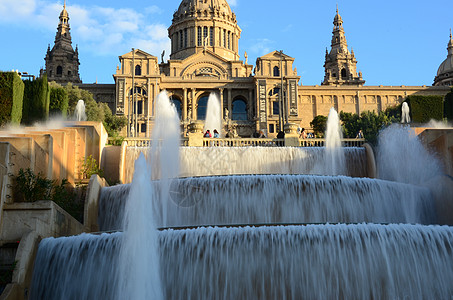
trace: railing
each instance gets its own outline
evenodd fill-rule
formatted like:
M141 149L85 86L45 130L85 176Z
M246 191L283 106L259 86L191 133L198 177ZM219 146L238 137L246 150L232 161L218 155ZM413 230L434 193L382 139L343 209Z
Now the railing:
M324 147L325 145L325 139L313 138L309 138L305 139L300 139L300 146L303 147ZM343 139L341 140L343 147L361 147L366 142L365 139Z
M203 138L203 147L258 147L256 146L265 147L270 147L285 146L284 139L278 139L256 138L227 138L223 139L219 138Z
M203 147L281 147L285 146L285 139L253 138L203 138ZM151 147L151 140L148 138L127 138L123 141L126 141L128 147ZM325 139L313 138L308 138L306 139L299 139L300 143L300 147L325 147ZM341 139L343 147L361 147L365 143L365 139ZM181 138L181 146L189 146L189 138Z

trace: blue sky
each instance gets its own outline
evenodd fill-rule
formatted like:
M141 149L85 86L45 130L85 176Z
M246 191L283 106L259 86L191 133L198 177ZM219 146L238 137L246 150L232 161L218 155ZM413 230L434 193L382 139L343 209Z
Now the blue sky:
M304 85L319 85L324 75L323 65L326 47L330 47L334 15L337 2L343 19L349 48L353 47L358 63L358 69L362 72L367 85L431 85L440 64L447 56L446 48L449 38L449 30L453 25L452 0L413 1L328 0L313 1L299 0L273 1L253 0L229 0L229 4L236 14L242 34L239 44L241 59L246 51L249 57L248 61L253 64L257 57L275 50L281 50L295 58L295 65ZM84 83L113 83L112 76L118 63L118 56L129 52L134 46L158 57L165 48L168 57L170 45L167 33L174 12L180 4L180 0L67 0L67 9L69 13L73 44L79 46L80 74ZM48 43L53 46L58 20L64 0L0 0L0 34L2 42L0 48L0 70L7 71L15 69L37 75L43 65Z

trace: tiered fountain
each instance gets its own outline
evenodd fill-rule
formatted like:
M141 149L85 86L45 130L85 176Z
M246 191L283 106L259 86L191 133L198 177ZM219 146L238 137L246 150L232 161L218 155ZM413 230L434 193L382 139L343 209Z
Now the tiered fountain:
M435 176L439 173L438 165L404 127L386 128L378 157L386 157L390 170L399 169L398 175L394 177L384 168L380 168L380 176L386 180L351 177L350 166L338 167L337 162L342 159L341 146L309 151L294 148L198 149L182 149L181 160L176 140L179 136L176 114L165 94L160 94L158 101L156 126L152 150L146 157L142 154L136 163L132 184L103 189L99 217L101 230L119 232L43 240L39 248L30 299L309 299L450 299L453 295L453 228L438 226L436 205L430 189L421 185L425 179L422 175ZM408 144L425 164L408 162L404 156L395 157ZM205 175L215 174L219 176L178 178L178 174ZM339 126L333 111L329 119L329 126ZM363 159L356 159L354 169L362 169ZM333 130L332 141L339 139L338 130ZM165 135L161 135L160 123L166 125ZM250 168L248 174L246 168L235 170L243 164ZM361 156L362 151L351 152ZM176 162L181 162L179 171Z

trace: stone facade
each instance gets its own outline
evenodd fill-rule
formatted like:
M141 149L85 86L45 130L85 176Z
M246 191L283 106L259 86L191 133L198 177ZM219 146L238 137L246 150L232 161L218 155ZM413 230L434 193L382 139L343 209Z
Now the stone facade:
M74 50L72 46L72 41L70 32L69 15L66 9L66 3L64 3L64 8L60 14L56 37L55 38L55 43L51 51L49 44L45 59L46 69L41 71L41 75L47 72L48 81L54 81L61 84L64 84L69 82L74 83L81 83L79 71L78 47Z
M445 95L450 89L446 87L408 86L365 86L361 73L357 71L357 62L353 50L349 51L346 41L342 18L337 11L334 22L331 51L326 53L325 70L326 74L322 86L304 86L299 84L300 77L293 65L295 59L279 51L274 51L257 59L255 65L249 64L246 52L243 60L239 60L238 45L241 31L237 24L236 17L225 0L218 0L207 3L193 0L183 0L173 17L173 23L169 29L169 36L172 41L172 52L168 61L159 63L159 58L138 49L134 50L119 57L120 65L114 75L116 90L115 112L119 115L124 115L129 118L128 136L149 137L152 129L155 114L153 110L155 97L165 89L180 114L182 127L185 132L190 123L196 120L204 120L206 112L207 100L210 93L215 93L219 96L224 120L224 130L234 129L241 137L249 137L256 131L261 130L270 137L275 137L284 124L290 122L306 128L310 127L309 123L318 115L327 115L332 106L339 111L358 113L369 110L379 112L387 108L401 103L408 95Z

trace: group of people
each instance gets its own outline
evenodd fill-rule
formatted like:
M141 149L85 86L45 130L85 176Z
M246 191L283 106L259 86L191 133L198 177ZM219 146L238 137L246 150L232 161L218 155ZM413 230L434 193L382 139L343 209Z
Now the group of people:
M299 138L304 139L310 138L314 138L314 134L310 132L306 133L308 132L304 129L306 128L302 128L301 130L300 128L300 133Z
M206 131L204 135L205 138L220 138L219 132L215 129L214 128L213 135L211 133L209 129L207 130Z

